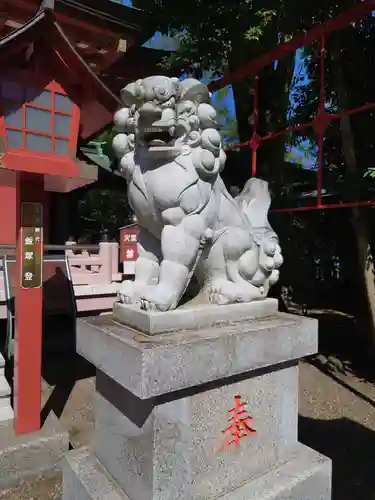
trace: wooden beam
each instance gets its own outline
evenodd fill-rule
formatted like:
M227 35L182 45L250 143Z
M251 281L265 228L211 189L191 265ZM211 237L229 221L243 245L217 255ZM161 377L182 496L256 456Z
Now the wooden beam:
M16 10L22 9L26 10L35 14L38 9L40 5L40 0L8 0L8 2L6 2L6 7L10 7L11 6L16 8Z
M47 17L44 12L40 12L27 23L17 30L13 30L10 34L0 39L0 60L8 60L29 44L35 41L47 28L49 19Z
M101 60L95 69L95 72L100 75L100 74L111 66L121 58L125 53L127 49L127 40L123 38L113 41L111 45L108 49L108 52L102 56Z
M105 29L83 21L76 19L70 17L66 15L58 13L56 16L57 20L63 25L65 30L65 25L69 26L91 33L98 35L103 35L111 39L120 37L121 33ZM84 37L88 35L84 35L81 31L82 38L86 38Z
M0 39L2 36L2 32L5 26L6 20L5 18L1 18L0 16Z
M51 10L52 12L55 8L55 0L42 0L41 7L47 10Z
M95 96L102 104L106 109L113 113L121 103L120 99L110 92L110 91L85 62L81 56L77 52L56 21L50 28L48 34L51 38L51 42L68 68L74 73L77 80L84 82L84 85L92 88Z
M4 25L6 26L13 29L17 29L21 28L24 24L24 23L17 21L9 19L6 19Z
M117 29L107 29L91 22L78 19L63 13L57 12L55 8L55 15L57 20L64 25L64 31L65 29L65 25L81 30L82 39L86 37L82 31L98 35L103 35L111 39L122 37L122 32L120 27ZM24 18L25 22L34 16L39 6L39 0L36 3L35 0L10 0L12 1L5 5L6 10L1 13L8 14L10 18L18 20Z

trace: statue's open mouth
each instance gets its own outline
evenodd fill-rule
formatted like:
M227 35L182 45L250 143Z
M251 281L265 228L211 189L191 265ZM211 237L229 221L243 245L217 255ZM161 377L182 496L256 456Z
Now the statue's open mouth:
M158 146L173 145L174 138L171 134L171 129L167 129L152 127L154 128L148 128L144 129L143 136L144 142L149 146Z

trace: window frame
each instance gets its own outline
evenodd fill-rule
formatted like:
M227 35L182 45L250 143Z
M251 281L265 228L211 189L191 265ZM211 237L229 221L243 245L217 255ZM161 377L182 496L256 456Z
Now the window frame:
M6 104L16 103L20 104L20 99L4 98L0 92L0 135L4 137L5 153L21 153L26 156L32 155L47 159L72 159L76 154L79 129L80 111L79 107L72 101L72 108L70 112L55 109L56 94L62 95L69 98L69 96L62 86L54 80L51 81L46 85L41 84L33 79L29 89L51 92L51 107L44 106L28 101L27 91L28 85L25 85L25 77L21 78L18 75L6 74L0 80L13 82L23 87L23 92L24 98L20 109L22 113L22 127L8 125L5 121L5 114ZM51 114L51 132L48 133L33 129L26 128L26 108L31 108L44 111L49 111ZM52 152L45 152L27 149L26 146L26 133L35 134L46 137L51 138L51 148ZM68 135L63 135L55 134L55 115L60 115L70 117L70 129ZM7 130L22 132L22 148L8 147ZM56 140L62 140L67 141L68 153L64 154L55 153L55 148Z

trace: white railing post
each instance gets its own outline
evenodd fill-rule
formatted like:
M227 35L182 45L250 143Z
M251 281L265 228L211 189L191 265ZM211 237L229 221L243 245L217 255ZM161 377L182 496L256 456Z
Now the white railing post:
M100 250L99 251L99 255L102 265L102 269L101 269L103 277L106 283L112 283L112 250L111 243L105 242L100 242L99 245Z
M119 265L119 244L116 242L111 242L110 245L111 245L112 263L112 282L114 279L114 277L116 277L118 273Z

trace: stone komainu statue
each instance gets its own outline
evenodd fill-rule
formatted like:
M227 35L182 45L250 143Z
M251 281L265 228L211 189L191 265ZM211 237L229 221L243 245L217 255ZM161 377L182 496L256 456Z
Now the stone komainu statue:
M265 298L271 285L278 280L282 257L277 236L270 226L267 216L271 200L267 182L254 178L250 179L239 196L233 199L227 190L220 176L226 159L216 121L216 112L210 103L210 94L207 87L195 79L180 80L161 76L152 76L127 85L120 95L125 106L115 114L115 126L118 133L113 139L113 149L119 160L119 169L128 182L129 201L141 229L139 239L139 257L136 263L135 280L122 282L119 296L121 301L130 304L138 304L145 310L167 311L176 308L193 275L197 278L202 294L215 304L227 304L257 300Z

